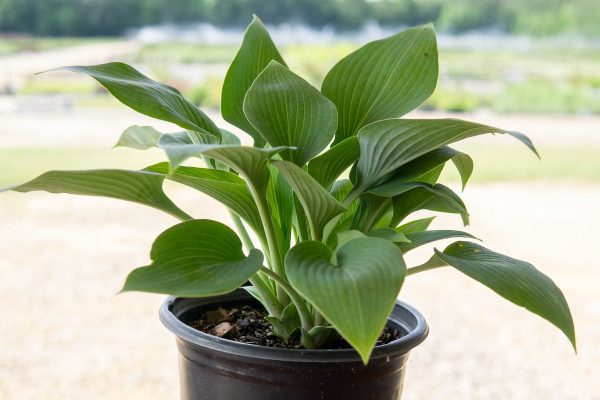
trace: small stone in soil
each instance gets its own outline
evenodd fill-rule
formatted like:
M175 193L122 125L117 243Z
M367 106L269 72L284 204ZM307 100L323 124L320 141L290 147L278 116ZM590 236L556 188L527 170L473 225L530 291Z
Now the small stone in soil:
M220 307L216 310L207 311L196 320L187 324L202 332L238 342L276 348L302 348L299 337L292 337L286 341L274 335L270 324L265 318L269 314L264 310L246 306L237 308L225 309ZM386 344L403 336L401 331L385 326L375 346ZM344 339L338 336L326 347L330 349L347 349L352 347Z

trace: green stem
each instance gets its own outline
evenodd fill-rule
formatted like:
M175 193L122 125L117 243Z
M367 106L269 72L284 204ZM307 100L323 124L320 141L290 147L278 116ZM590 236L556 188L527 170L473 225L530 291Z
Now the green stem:
M315 325L318 326L323 326L325 322L325 321L321 313L315 309L314 312L314 317Z
M270 315L280 318L283 311L283 307L271 289L265 281L260 276L256 275L249 279L249 280L253 287L256 289L262 300L261 304L263 304Z
M314 325L312 317L310 312L306 306L305 302L301 297L291 286L287 281L280 276L276 274L272 271L264 267L261 267L261 271L265 274L272 278L282 289L286 291L292 301L295 305L301 320L302 329L308 332Z
M285 274L281 257L279 253L278 244L273 225L266 200L252 185L251 190L253 194L265 232L268 248L270 255L271 266L274 272L279 276L285 278ZM288 297L285 291L277 290L277 296L281 304L286 305L289 301Z
M253 243L249 235L249 234L239 216L230 210L229 211L230 216L240 236L243 243L247 250L252 250L250 249L256 248Z
M376 209L371 211L368 216L363 227L363 231L366 233L370 231L377 222L384 216L386 211L386 207L390 202L385 201Z
M283 307L276 297L267 283L258 274L248 280L256 290L262 299L262 303L270 314L277 317L280 317L283 310ZM248 233L239 216L231 211L229 211L232 220L247 250L253 249L255 247Z
M343 205L348 208L357 197L361 194L362 190L362 188L358 187L354 187L348 194L344 200L342 202Z

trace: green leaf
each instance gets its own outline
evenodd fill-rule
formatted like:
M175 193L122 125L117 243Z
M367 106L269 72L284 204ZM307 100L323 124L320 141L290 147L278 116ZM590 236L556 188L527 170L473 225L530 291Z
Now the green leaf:
M301 242L291 249L286 259L286 272L292 286L314 306L359 353L366 365L373 348L391 312L403 282L406 270L402 255L397 246L385 239L366 237L352 240L343 245L336 253L336 263L332 264L333 255L327 246L321 242L311 241Z
M142 126L134 125L125 130L114 147L128 147L143 150L157 147L159 140L162 135L163 134L154 128L149 126Z
M222 134L222 138L220 139L212 135L201 134L190 131L170 133L164 133L162 134L152 127L142 126L132 126L124 131L116 146L120 146L141 149L145 149L156 147L164 150L169 160L170 166L170 173L172 173L184 162L190 158L197 157L201 157L206 152L212 149L223 147L242 147L238 138L231 133L225 130L221 130ZM205 156L207 162L214 168L229 170L229 168L209 157Z
M333 327L329 326L315 326L307 332L303 332L301 338L301 342L305 348L317 349L323 347L334 335L339 336Z
M364 233L357 230L345 230L347 231L343 231L337 232L337 246L338 248L350 241L359 238L363 238L368 236L364 234Z
M324 226L332 219L347 209L340 203L326 190L304 170L291 162L283 161L273 161L273 164L279 171L298 197L307 216L312 233L314 238L319 239L322 237Z
M246 221L258 235L264 236L262 224L256 205L245 181L238 176L232 173L224 171L211 169L190 167L180 167L173 174L169 175L169 167L167 163L159 163L146 168L145 170L162 174L169 179L196 189L210 196L223 204Z
M473 160L469 155L465 153L460 152L452 157L452 161L458 171L461 178L462 190L464 190L468 181L472 174L474 166Z
M258 76L246 94L243 107L246 117L271 146L283 146L295 148L282 151L280 156L285 160L292 161L301 167L318 154L330 143L333 137L337 123L337 113L334 105L317 90L304 80L277 62L273 60Z
M369 43L338 62L326 76L322 86L322 93L336 104L339 115L339 123L335 138L335 144L356 134L360 128L375 121L402 116L417 107L434 92L438 75L438 57L435 33L431 25L424 25L403 31L391 37Z
M508 133L514 136L515 133L489 126L455 119L413 119L395 119L376 122L365 127L359 132L358 137L361 155L357 164L357 184L359 193L369 188L404 165L434 150L460 140L487 133ZM530 142L520 133L519 139L535 151Z
M220 137L221 133L214 123L201 111L194 105L184 98L178 90L172 87L153 81L129 65L118 62L89 66L72 66L62 67L55 70L66 70L91 76L107 89L112 95L124 104L136 111L148 116L173 123L183 128Z
M239 287L257 272L263 261L262 253L256 249L251 249L248 257L243 254L241 242L234 231L219 222L208 220L191 220L174 226L160 234L153 244L151 254L152 265L135 269L128 276L122 291L139 291L189 297L206 297L227 293Z
M413 212L423 209L448 213L453 213L460 214L464 225L468 225L469 221L469 215L463 202L457 194L447 187L441 184L431 185L422 183L412 189L401 194L394 196L392 200L394 212L390 225L392 227L396 225Z
M144 171L135 171L112 169L102 170L70 171L49 171L24 184L5 189L20 192L43 191L54 193L64 193L77 195L96 196L105 197L129 201L149 206L163 211L179 219L184 220L192 218L181 210L167 197L162 188L165 175Z
M411 243L411 239L402 233L395 230L391 228L379 228L373 230L368 233L368 236L373 237L379 237L388 240L392 242L397 243L404 245L407 245Z
M360 152L357 138L353 136L344 140L331 148L322 154L312 159L308 164L308 173L324 187L327 189L331 188L336 179L359 158Z
M266 142L247 119L243 111L244 98L248 90L261 71L273 60L285 65L281 56L260 19L255 16L246 31L241 47L232 62L226 75L223 86L221 102L221 111L224 119L247 133L254 138L254 145L262 148Z
M419 177L440 167L449 160L453 161L461 177L462 184L464 188L473 171L473 161L470 156L457 150L444 146L423 155L413 160L402 166L392 175L391 180L399 180L406 181L415 180L420 181Z
M407 233L406 236L409 242L407 243L400 243L399 246L400 250L404 253L426 244L441 240L459 237L474 239L478 239L477 238L466 232L454 230L429 230L431 231L426 231Z
M280 318L273 316L267 316L266 319L270 322L273 327L273 332L278 336L285 340L286 340L297 330L301 328L301 321L295 305L294 303L290 303L289 305L285 307Z
M429 217L412 221L397 227L395 230L406 235L410 233L418 232L422 231L426 231L435 217Z
M239 174L249 185L251 192L254 191L263 195L266 191L270 175L269 170L269 158L284 149L280 147L274 148L263 149L241 146L224 146L209 146L201 153L215 159L227 165Z
M500 254L473 243L460 241L450 245L442 252L436 250L436 255L444 262L488 287L506 299L540 316L556 326L565 334L576 349L576 340L573 319L567 302L562 292L551 279L542 273L529 263Z

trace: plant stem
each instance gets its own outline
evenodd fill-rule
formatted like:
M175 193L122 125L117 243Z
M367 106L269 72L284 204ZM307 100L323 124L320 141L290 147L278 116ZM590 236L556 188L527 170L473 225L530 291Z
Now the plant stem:
M301 322L302 328L307 332L313 327L314 323L310 312L306 306L305 302L301 297L291 286L287 281L267 268L261 266L261 271L273 279L282 289L286 291L292 301L295 305L299 315Z
M260 276L256 275L248 280L257 291L261 298L263 304L271 316L272 315L280 318L283 308L283 307L267 283ZM246 229L238 215L229 210L231 218L247 250L251 250L255 247Z
M244 225L239 216L230 210L229 211L230 216L240 236L243 243L247 250L252 250L250 249L256 248L253 243Z
M261 302L265 307L269 314L276 317L281 317L283 307L278 300L276 296L269 287L267 283L260 276L256 275L249 279L250 282L255 289L256 289L262 300Z
M349 207L352 203L362 192L362 188L358 187L355 186L348 194L344 200L343 199L342 203L345 207Z
M265 197L260 194L253 186L250 186L254 197L265 232L272 269L275 274L285 279L285 274L281 257L279 252L277 240L269 211L267 202ZM288 304L289 299L285 291L279 290L278 289L277 294L279 301L282 305Z

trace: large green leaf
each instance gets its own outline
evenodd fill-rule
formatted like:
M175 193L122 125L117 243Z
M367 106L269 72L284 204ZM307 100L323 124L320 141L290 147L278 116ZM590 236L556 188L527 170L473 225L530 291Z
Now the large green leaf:
M466 232L454 230L432 230L428 231L424 231L408 233L405 235L408 240L408 243L399 243L399 247L402 252L405 253L418 247L440 240L460 237L473 239L477 239L477 238Z
M266 142L247 119L243 111L243 104L246 93L256 78L265 67L273 60L285 65L281 56L271 39L261 20L256 15L247 29L240 49L231 64L224 80L221 101L221 112L225 120L250 134L254 139L254 145L262 148Z
M292 188L297 196L308 218L313 237L320 241L323 234L323 229L329 221L347 209L340 203L326 190L304 170L291 162L283 161L273 161L273 165L277 168L284 178Z
M392 119L373 123L363 128L358 135L361 155L357 164L357 184L359 192L367 189L404 165L434 150L460 140L487 133L506 133L516 137L528 146L535 153L535 149L529 140L524 135L481 124L455 119Z
M336 104L339 115L339 123L335 139L335 144L356 134L360 128L375 121L402 116L417 107L434 92L438 75L438 57L435 33L431 24L405 30L388 38L369 43L338 62L326 76L322 86L322 93Z
M159 163L146 168L145 170L163 174L169 179L194 188L214 198L223 204L247 222L257 234L264 235L262 224L256 205L245 181L238 176L232 173L220 170L191 167L179 167L173 174L169 175L169 167L167 163Z
M488 287L506 299L540 316L555 325L568 337L575 349L576 341L573 319L567 302L562 292L551 279L542 273L529 263L500 254L473 243L460 241L450 245L442 252L436 250L436 254L444 263L453 267Z
M316 89L307 82L276 61L272 61L258 76L246 94L243 107L246 117L271 146L285 146L294 148L281 152L281 157L286 160L291 161L301 166L318 154L330 143L333 137L337 123L337 113L334 105Z
M357 138L353 136L339 143L320 155L312 159L308 164L308 171L311 176L327 189L331 187L337 178L357 160L360 154L360 151Z
M116 98L124 104L136 111L154 118L174 123L183 128L220 137L221 133L214 123L194 105L185 99L178 90L172 87L153 81L129 65L117 62L90 66L71 66L59 68L60 69L89 75L95 79L101 84Z
M239 287L257 272L263 261L262 253L256 249L251 249L248 257L243 254L241 242L233 230L219 222L208 220L192 220L175 225L158 236L152 247L151 253L152 265L133 270L127 278L122 291L139 291L189 297L202 297L220 295L231 291Z
M162 188L164 175L146 171L135 171L112 169L103 170L69 171L49 171L24 184L5 189L19 192L42 191L53 193L64 193L80 195L105 197L129 201L145 205L164 211L177 218L184 220L192 218L180 209L167 197Z
M463 202L457 194L447 187L441 184L430 185L425 183L421 183L415 187L392 198L393 208L393 216L389 226L394 227L412 213L419 210L425 209L435 211L460 214L465 225L469 224L469 215Z
M332 253L326 245L320 242L312 241L301 242L291 249L286 259L286 272L292 286L314 306L358 352L366 365L379 335L385 326L403 282L406 270L401 251L390 241L379 238L366 237L352 240L341 246L335 255L336 262L332 264Z

